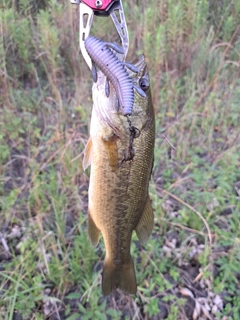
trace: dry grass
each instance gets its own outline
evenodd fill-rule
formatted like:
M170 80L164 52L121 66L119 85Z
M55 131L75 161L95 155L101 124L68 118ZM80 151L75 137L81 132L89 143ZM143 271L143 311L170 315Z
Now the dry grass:
M0 247L0 319L69 319L180 319L192 318L199 311L198 319L221 319L225 316L229 319L239 319L240 297L239 278L239 217L240 211L238 190L240 161L239 107L240 45L239 36L240 7L236 1L214 0L210 1L184 0L179 1L133 0L124 2L130 37L129 61L140 52L145 53L150 73L157 128L153 180L150 186L150 194L155 211L155 228L151 238L143 248L134 234L132 248L136 265L139 288L135 298L117 291L107 298L102 297L100 286L101 279L100 272L104 255L101 244L96 250L89 246L86 230L87 193L89 172L84 174L81 163L82 153L88 137L88 125L92 106L91 93L92 82L89 70L79 53L78 44L78 10L65 1L4 1L0 13L0 223L2 235ZM118 39L110 19L95 18L92 33L96 36L109 41Z

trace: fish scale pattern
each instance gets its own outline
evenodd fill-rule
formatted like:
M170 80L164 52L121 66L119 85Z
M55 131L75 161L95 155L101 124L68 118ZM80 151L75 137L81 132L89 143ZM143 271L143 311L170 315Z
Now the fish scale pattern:
M125 153L129 154L129 124L125 116L115 112L114 100L116 95L111 93L108 99L104 91L104 77L99 76L98 81L93 88L93 107L90 132L92 158L89 191L89 236L92 244L97 245L96 239L102 234L106 250L106 256L103 271L102 286L104 295L108 294L117 287L130 293L135 293L137 289L134 267L130 251L132 234L134 230L142 243L146 242L151 233L153 226L153 212L149 198L148 189L152 170L154 153L155 128L154 113L150 88L146 93L146 97L135 94L134 104L131 116L131 123L139 130L140 135L132 141L135 154L131 161L122 161ZM148 78L148 73L144 57L142 56L140 66L140 73L133 79L137 81L144 77ZM105 113L113 115L109 118L105 118Z

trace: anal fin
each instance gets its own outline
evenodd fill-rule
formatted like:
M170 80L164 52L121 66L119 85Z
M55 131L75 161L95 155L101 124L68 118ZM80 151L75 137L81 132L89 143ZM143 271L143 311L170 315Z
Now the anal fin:
M88 234L91 245L95 247L98 244L99 240L100 231L97 227L92 218L90 212L88 212Z
M143 245L146 242L151 234L154 224L154 219L153 210L150 201L149 195L148 194L147 198L143 212L140 220L135 230L140 241Z

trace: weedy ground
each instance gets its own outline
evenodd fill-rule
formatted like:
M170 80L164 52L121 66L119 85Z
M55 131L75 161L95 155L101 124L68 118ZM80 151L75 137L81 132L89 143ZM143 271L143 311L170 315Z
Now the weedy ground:
M90 246L86 232L87 214L87 196L89 172L84 174L81 163L83 150L87 140L92 103L90 73L78 50L78 9L67 1L3 0L0 9L0 222L2 237L0 243L0 319L173 319L240 319L240 310L240 136L240 2L232 0L165 0L123 1L130 35L129 59L144 51L150 69L152 93L156 115L156 134L155 163L150 188L150 195L155 213L155 226L152 236L145 246L141 246L134 234L132 248L139 287L136 296L125 295L119 291L106 298L101 293L101 269L105 251L102 243L95 249ZM92 34L108 41L117 40L116 32L108 19L94 18Z

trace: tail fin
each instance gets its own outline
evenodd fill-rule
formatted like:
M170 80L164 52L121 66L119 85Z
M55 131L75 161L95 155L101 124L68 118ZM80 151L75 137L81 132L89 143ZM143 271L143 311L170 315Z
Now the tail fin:
M109 295L114 289L119 288L124 291L133 294L135 294L137 290L136 277L135 275L134 264L131 257L129 263L119 266L114 265L111 261L106 260L103 268L102 285L102 290L104 295Z

